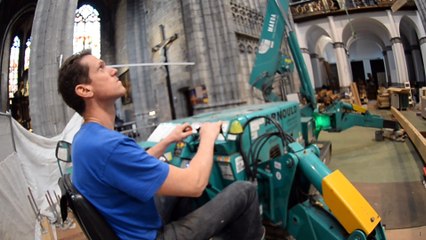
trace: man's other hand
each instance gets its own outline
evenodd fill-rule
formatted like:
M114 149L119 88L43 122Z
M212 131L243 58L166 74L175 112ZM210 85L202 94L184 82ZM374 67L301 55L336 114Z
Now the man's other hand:
M167 137L170 142L177 142L181 141L192 134L192 128L189 123L184 123L184 124L176 126L175 128Z

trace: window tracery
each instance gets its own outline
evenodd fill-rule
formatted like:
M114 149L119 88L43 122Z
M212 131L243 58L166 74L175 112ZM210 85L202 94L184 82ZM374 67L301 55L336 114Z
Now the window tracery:
M101 57L100 40L100 19L98 11L90 5L86 4L76 10L74 25L74 41L73 45L74 53L79 52L85 49L91 49L93 55L99 58Z

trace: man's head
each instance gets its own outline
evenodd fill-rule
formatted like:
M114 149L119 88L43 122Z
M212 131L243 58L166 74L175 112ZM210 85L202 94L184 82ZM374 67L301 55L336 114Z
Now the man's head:
M84 113L85 107L85 103L83 99L76 93L75 89L77 85L82 84L90 83L89 74L89 67L81 63L82 58L88 55L92 55L90 50L85 50L81 52L73 55L66 60L62 65L59 71L58 82L58 91L67 105L72 108L81 115Z
M116 75L117 71L116 69L108 66L101 60L90 54L90 51L84 51L68 58L62 66L59 72L58 83L58 90L67 104L81 115L83 115L86 110L88 103L95 102L102 103L100 104L94 104L94 106L113 106L116 99L124 95L126 91L121 82Z

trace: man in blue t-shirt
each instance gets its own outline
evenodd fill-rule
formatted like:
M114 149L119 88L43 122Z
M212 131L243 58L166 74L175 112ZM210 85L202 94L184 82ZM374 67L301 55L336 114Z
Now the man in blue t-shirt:
M215 140L219 134L221 122L205 123L200 128L200 143L196 154L187 168L179 168L158 160L168 146L189 136L192 131L186 131L190 124L179 125L164 139L155 146L146 151L139 147L135 141L114 130L115 112L115 101L124 95L126 90L117 76L117 70L108 66L101 60L91 55L90 51L84 51L68 58L60 68L58 80L58 89L67 105L84 117L84 123L74 138L72 148L73 170L72 180L75 187L100 211L120 239L186 239L208 239L214 236L219 236L223 239L249 239L257 240L264 238L264 229L261 223L256 186L248 182L235 182L226 188L213 199L199 208L181 216L170 218L164 216L172 214L171 205L163 206L170 201L156 200L155 196L199 197L207 186L213 162L213 150ZM183 198L171 198L176 206L181 206L175 203ZM158 213L157 209L161 210L163 217ZM171 209L168 213L165 209Z

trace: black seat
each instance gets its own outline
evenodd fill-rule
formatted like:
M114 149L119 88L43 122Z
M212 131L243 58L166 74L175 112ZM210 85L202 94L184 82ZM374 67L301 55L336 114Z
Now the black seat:
M68 205L71 209L81 228L86 236L90 240L117 240L119 239L114 232L109 224L105 221L103 217L97 210L88 200L84 198L74 186L71 181L70 174L66 174L59 179L58 183L61 189L62 193L61 202L60 200L62 220L65 221L67 217Z

